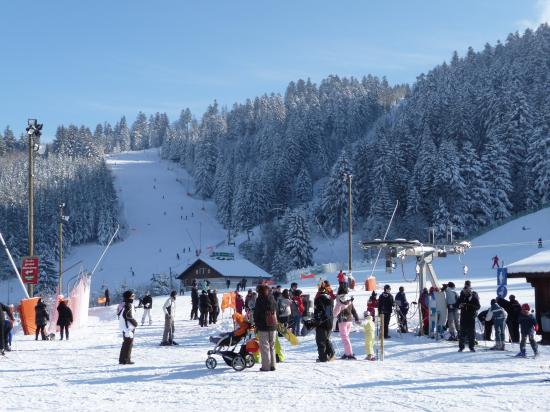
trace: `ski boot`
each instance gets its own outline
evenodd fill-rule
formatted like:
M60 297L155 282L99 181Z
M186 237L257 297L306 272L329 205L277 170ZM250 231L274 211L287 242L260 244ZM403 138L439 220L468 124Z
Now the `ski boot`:
M527 357L526 352L527 351L523 350L521 351L516 355L515 356L515 357L520 358L525 358Z

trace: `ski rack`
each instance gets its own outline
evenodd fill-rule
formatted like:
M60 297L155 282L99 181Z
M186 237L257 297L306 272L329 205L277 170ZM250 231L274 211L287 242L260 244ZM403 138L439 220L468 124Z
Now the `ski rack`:
M397 258L404 259L409 256L416 256L417 265L419 294L426 286L428 278L432 286L441 289L439 281L433 265L433 259L437 257L443 258L450 254L463 255L471 246L471 242L467 241L463 241L448 245L425 245L417 240L411 240L401 239L389 240L373 239L375 240L359 241L360 247L365 250L372 249L386 250L386 267L391 273L393 265L393 259ZM419 335L422 335L422 311L419 309Z

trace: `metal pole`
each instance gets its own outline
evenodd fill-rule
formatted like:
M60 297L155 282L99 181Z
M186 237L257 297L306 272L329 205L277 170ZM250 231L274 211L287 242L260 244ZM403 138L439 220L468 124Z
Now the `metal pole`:
M348 255L348 270L351 275L352 269L352 174L347 175L349 187L348 186L349 196L349 213L348 211L349 219L348 245L349 250Z
M34 257L34 143L33 141L34 133L28 133L28 206L28 257ZM33 296L34 288L32 284L28 284L28 289L29 295Z
M58 294L62 294L62 277L63 269L62 271L63 253L63 226L62 228L63 222L63 209L64 205L62 203L59 207L59 265Z
M385 334L384 325L384 318L385 314L381 312L380 317L380 360L383 361L384 359L384 332Z

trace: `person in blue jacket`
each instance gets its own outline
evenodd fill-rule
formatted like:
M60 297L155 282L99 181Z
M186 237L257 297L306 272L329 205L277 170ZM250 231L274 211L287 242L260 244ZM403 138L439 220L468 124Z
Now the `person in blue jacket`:
M505 336L504 332L505 324L507 318L507 314L505 310L497 303L496 299L491 299L491 306L487 312L485 319L485 322L492 321L494 327L495 333L495 345L489 349L494 350L505 350Z
M538 354L538 346L536 342L534 337L536 329L537 323L535 318L530 312L530 308L528 304L524 304L521 306L522 310L518 319L520 327L521 340L520 343L520 352L515 356L520 357L526 357L526 341L529 337L530 345L533 350L535 358Z

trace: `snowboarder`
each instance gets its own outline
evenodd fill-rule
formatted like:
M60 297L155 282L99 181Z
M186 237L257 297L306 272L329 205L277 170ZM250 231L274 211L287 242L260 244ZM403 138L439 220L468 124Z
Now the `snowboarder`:
M176 300L177 292L174 290L170 292L170 297L166 301L163 306L163 311L165 315L165 321L163 337L161 344L161 346L177 345L173 338L174 338L175 327L174 326L174 322L176 310Z
M47 340L45 332L45 327L49 320L49 316L45 304L40 297L37 304L35 307L35 321L36 327L35 336L35 340L39 340L37 339L40 332L42 340Z
M469 349L471 352L475 352L475 320L477 312L480 308L479 298L475 292L469 287L465 287L461 293L457 303L460 310L460 323L459 346L459 352L463 351L465 347L465 341L468 340Z
M449 341L457 341L457 332L460 328L459 323L459 314L457 305L458 295L455 289L455 284L450 281L445 289L445 295L447 308L448 322L448 326L450 334Z
M291 302L288 289L285 289L277 301L277 305L278 309L277 316L279 321L285 328L288 327L288 323L291 313L291 308L292 300Z
M60 340L63 340L65 331L66 340L69 340L69 327L73 321L73 315L71 309L69 308L64 300L61 300L57 308L58 316L57 324L60 328Z
M199 301L199 312L200 310L199 325L202 327L207 327L208 325L208 318L207 320L208 315L212 310L212 306L206 290L202 290Z
M325 362L333 360L335 357L335 352L330 339L330 335L332 331L333 319L333 305L332 300L324 284L320 286L314 301L314 305L313 324L316 328L316 341L318 352L318 362Z
M497 304L496 299L491 299L491 306L487 313L485 318L486 322L488 321L492 321L495 331L495 345L489 349L494 350L505 350L504 335L505 322L507 317L506 311L501 307Z
M401 333L407 333L408 331L407 319L407 315L409 308L409 304L406 297L403 286L399 286L399 291L395 297L395 303L397 307L397 311L398 323Z
M365 350L367 355L366 360L370 360L372 361L376 359L374 353L375 330L375 326L373 318L370 314L366 316L366 321L364 325L365 341Z
M137 326L137 322L135 319L135 311L133 301L135 297L132 291L128 290L123 293L123 301L124 303L122 309L118 312L119 324L120 329L123 335L123 342L120 353L119 360L119 364L134 364L131 358L135 330Z
M151 315L152 303L152 299L151 295L149 291L147 291L141 301L141 305L142 304L144 309L141 321L141 325L143 326L147 317L148 317L150 326L152 323Z
M380 296L378 302L378 310L379 314L384 314L384 339L388 339L392 337L389 336L389 326L394 304L394 299L390 292L392 291L390 285L384 285L384 292Z
M495 255L492 259L493 263L492 268L493 270L496 266L496 268L499 268L499 259L498 255Z
M506 323L510 337L510 341L513 343L520 343L520 336L519 317L521 313L521 305L516 299L514 295L510 295L510 299L509 301L503 298L498 297L497 302L507 313L507 318Z
M180 260L180 256L178 252L177 255L177 260Z
M108 288L106 288L104 292L105 302L105 306L110 306L110 293Z
M198 288L195 286L193 286L191 292L191 296L192 308L190 318L190 320L196 320L198 319L198 315L199 299Z
M519 322L521 330L520 352L515 356L520 357L526 357L526 342L527 338L528 338L535 357L538 355L538 346L535 340L534 336L537 329L537 324L536 320L530 312L530 306L526 303L521 306L521 313L519 317Z
M346 360L356 360L349 337L353 321L359 322L359 318L353 304L353 298L347 294L348 290L345 286L340 286L338 290L338 297L334 309L333 316L337 317L339 333L344 347L344 353L341 359Z

